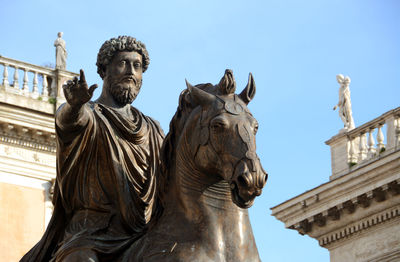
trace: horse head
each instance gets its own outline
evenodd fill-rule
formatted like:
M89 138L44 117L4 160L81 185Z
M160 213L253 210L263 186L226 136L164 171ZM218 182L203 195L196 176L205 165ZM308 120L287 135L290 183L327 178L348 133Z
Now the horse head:
M240 95L235 95L236 84L231 70L226 70L224 75L218 85L214 86L208 84L193 86L187 81L187 88L182 94L180 100L180 107L183 104L190 105L192 113L187 122L194 122L186 141L191 150L195 167L207 175L214 175L214 179L222 179L229 183L233 202L241 208L247 208L251 206L256 196L260 195L267 179L267 174L263 169L256 152L256 136L258 124L248 109L247 105L255 95L255 82L250 72L248 83Z

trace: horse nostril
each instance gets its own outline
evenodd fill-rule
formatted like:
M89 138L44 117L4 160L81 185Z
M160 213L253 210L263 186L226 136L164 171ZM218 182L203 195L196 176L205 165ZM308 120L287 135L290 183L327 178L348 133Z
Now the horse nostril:
M246 186L248 186L248 182L243 175L239 175L241 176L238 176L237 180L239 185L242 186L248 187Z
M264 187L266 183L268 178L268 174L265 172L263 176L263 185Z
M263 188L265 185L267 180L267 176L268 177L266 173L260 173L258 174L257 175L257 184L256 186L260 188Z

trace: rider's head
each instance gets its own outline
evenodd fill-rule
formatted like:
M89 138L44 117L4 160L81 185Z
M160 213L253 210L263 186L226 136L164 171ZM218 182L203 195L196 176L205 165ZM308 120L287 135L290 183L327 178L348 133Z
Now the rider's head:
M119 36L119 37L108 40L102 45L99 51L97 58L97 71L103 80L104 79L106 67L111 61L114 56L117 52L126 51L134 51L142 56L142 63L143 73L147 70L150 60L148 53L144 44L132 37L128 36Z

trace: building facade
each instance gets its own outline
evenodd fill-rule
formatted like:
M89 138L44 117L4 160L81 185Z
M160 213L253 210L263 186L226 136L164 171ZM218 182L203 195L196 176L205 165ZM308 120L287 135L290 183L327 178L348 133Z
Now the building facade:
M56 147L54 123L54 116L56 108L65 101L61 87L64 82L78 75L61 69L53 69L30 64L12 59L0 56L0 69L3 77L0 83L0 247L1 261L17 261L41 238L52 213L51 190L56 174Z
M331 148L332 173L328 182L308 191L272 208L272 215L284 223L286 228L297 230L300 234L309 236L317 240L320 246L328 249L330 253L330 261L335 262L360 261L379 262L391 262L400 261L400 106L352 130L340 133L326 142Z

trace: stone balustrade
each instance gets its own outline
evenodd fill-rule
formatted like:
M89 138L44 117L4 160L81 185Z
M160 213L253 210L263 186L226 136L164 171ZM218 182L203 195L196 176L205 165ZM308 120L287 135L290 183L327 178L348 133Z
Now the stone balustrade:
M331 262L354 261L363 261L378 262L399 261L400 255L400 159L400 106L360 126L349 131L342 130L325 143L330 146L331 151L332 173L329 181L271 208L273 216L284 223L286 228L293 229L303 235L307 235L317 240L321 247L329 249Z
M3 66L2 83L1 88L7 91L37 99L39 98L44 101L48 101L49 97L56 97L55 89L56 79L56 74L54 69L34 65L8 58L0 56L0 66ZM40 80L40 86L39 83L39 78Z
M343 175L365 164L380 158L384 155L389 154L400 149L400 107L387 112L379 117L345 133L341 133L326 142L331 148L332 174L331 179L334 179Z
M0 70L2 70L2 78L0 82L0 101L11 104L49 113L54 113L56 108L63 102L65 101L61 87L64 82L78 75L78 74L63 70L44 67L31 64L0 56Z

